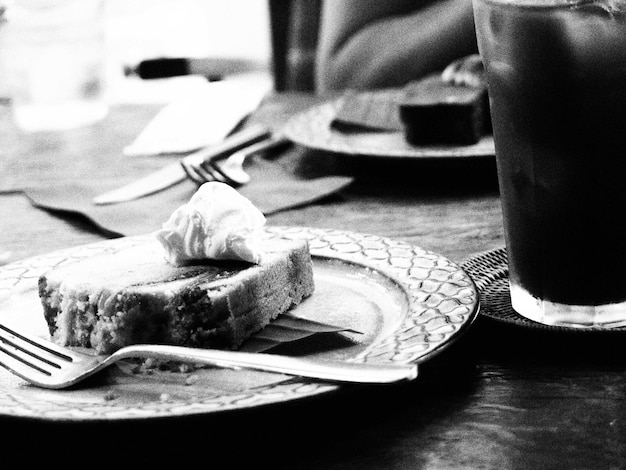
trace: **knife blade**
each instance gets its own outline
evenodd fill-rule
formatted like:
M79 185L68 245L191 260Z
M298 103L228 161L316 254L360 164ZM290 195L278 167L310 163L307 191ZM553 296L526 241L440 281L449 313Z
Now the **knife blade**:
M138 199L161 191L180 183L186 179L187 175L180 161L168 165L148 175L121 187L96 196L91 201L96 205L104 205L125 202ZM270 131L262 125L253 125L231 134L218 144L210 146L187 155L183 160L193 163L200 163L209 159L225 157L231 153L270 137Z

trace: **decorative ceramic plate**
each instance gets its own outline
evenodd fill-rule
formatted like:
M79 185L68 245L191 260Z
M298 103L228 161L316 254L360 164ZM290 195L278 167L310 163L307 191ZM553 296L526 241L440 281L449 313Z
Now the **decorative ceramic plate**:
M506 249L504 247L482 253L468 259L461 265L464 269L474 280L480 292L481 315L496 321L524 327L544 330L567 331L574 333L589 332L626 332L626 327L604 327L598 326L581 328L556 325L547 325L533 321L519 314L512 308L510 298L508 270L508 261Z
M268 227L269 235L308 240L314 263L315 293L291 311L295 316L341 326L347 330L307 348L302 346L296 354L364 362L422 362L444 349L467 328L476 316L479 307L478 292L472 280L459 266L436 254L402 242L380 237L349 232L298 227ZM119 363L75 388L60 391L39 389L0 367L0 414L54 420L110 420L192 415L247 408L299 399L337 391L348 386L300 379L272 373L209 368L198 368L188 372L159 370L138 374L133 372L130 364ZM106 251L113 251L138 241L139 237L126 237L67 249L13 263L0 268L0 321L21 330L47 337L47 332L37 292L38 277L47 269Z
M394 131L385 132L371 131L340 131L331 125L342 104L342 98L312 108L291 118L283 129L283 133L287 138L300 145L313 149L338 153L350 156L363 156L393 158L446 158L489 157L495 155L493 136L485 136L477 144L465 145L413 146L406 141L402 132Z

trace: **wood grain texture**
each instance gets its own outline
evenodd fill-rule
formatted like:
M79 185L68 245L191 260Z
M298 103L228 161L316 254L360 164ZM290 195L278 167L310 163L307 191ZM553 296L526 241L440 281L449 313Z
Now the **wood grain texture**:
M93 443L116 434L116 454L150 445L151 452L129 454L127 462L164 463L172 456L180 460L180 449L194 449L185 455L185 464L229 461L235 468L362 469L470 469L623 468L626 455L626 364L621 336L563 335L512 327L479 318L463 338L421 368L419 380L403 386L350 389L337 396L231 414L173 420L78 425L30 420L0 419L3 429L11 429L10 440L29 439L58 446L57 434L68 440L73 451L81 446L93 450ZM337 165L337 172L356 174L356 181L342 192L312 205L270 215L269 224L336 228L393 237L439 253L459 263L471 255L504 245L500 209L493 162L478 161L438 166L418 162L379 169L375 161L346 161L336 156L310 152L311 164ZM19 189L25 185L42 185L56 179L89 178L79 156L85 152L101 152L103 167L118 159L120 150L148 121L156 110L138 106L113 109L109 117L95 128L51 136L30 136L14 130L4 109L1 116L0 193L0 251L9 250L15 260L104 238L80 217L43 212L31 206ZM257 118L282 120L311 99L282 95L266 103ZM166 442L167 455L156 452L155 435ZM114 179L111 168L102 173Z

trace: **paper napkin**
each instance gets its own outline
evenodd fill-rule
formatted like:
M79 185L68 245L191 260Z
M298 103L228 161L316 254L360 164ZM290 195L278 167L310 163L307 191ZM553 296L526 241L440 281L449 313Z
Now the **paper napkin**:
M142 131L131 144L122 149L126 156L143 156L187 153L219 142L245 117L255 109L270 89L272 83L263 75L252 75L209 83L191 96L180 98L165 106Z

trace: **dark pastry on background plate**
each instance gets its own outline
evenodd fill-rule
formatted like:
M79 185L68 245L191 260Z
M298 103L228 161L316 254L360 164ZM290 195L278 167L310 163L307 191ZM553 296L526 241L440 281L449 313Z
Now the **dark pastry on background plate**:
M437 73L411 83L405 87L403 98L399 105L399 115L404 127L405 138L411 145L458 144L463 145L476 144L489 130L488 98L486 86L482 85L477 86L459 85L445 80L441 74Z
M339 132L403 132L408 143L416 146L451 145L469 145L477 143L482 137L492 133L487 87L484 77L484 69L479 55L472 55L453 62L441 72L411 82L404 87L391 89L363 91L352 90L345 93L338 106L330 127Z

